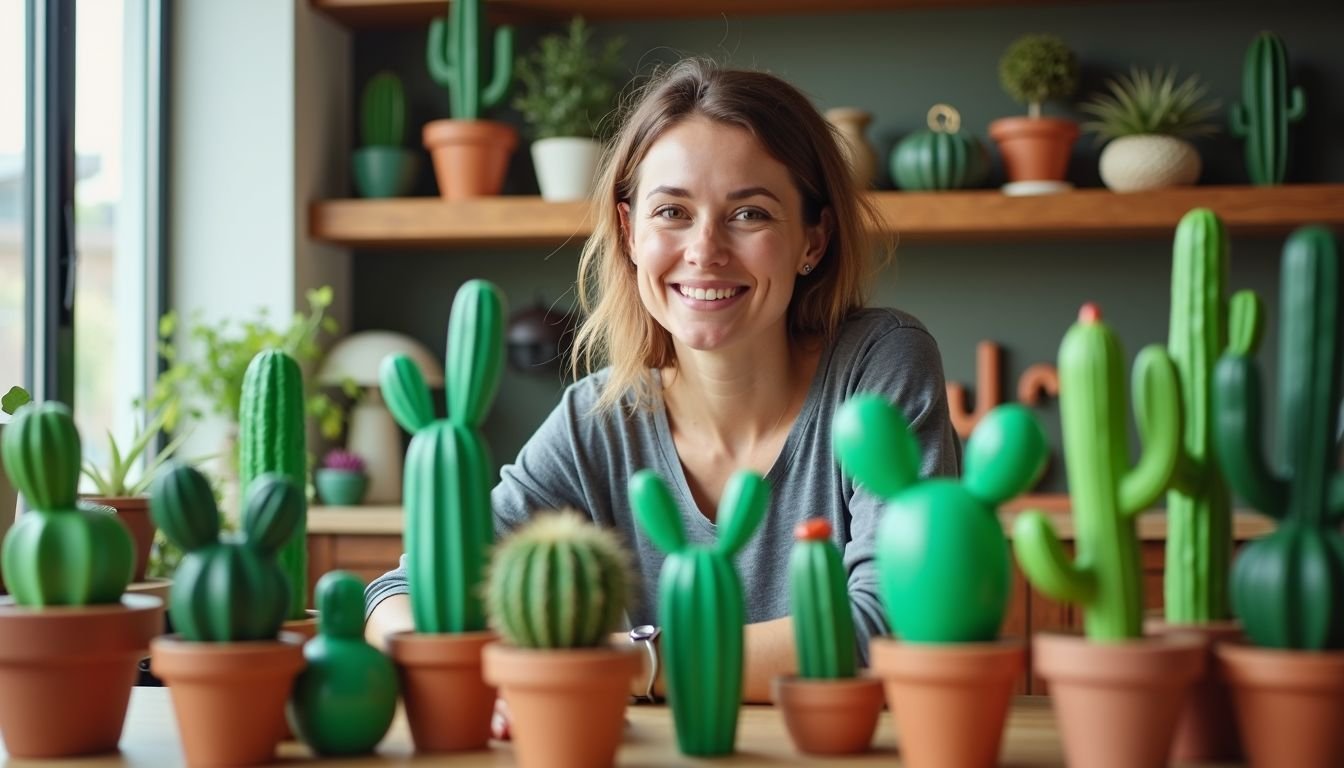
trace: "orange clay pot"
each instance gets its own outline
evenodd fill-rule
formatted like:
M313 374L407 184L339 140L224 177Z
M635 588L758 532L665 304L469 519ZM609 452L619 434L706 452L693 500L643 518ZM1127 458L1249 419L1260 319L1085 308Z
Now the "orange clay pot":
M141 582L145 580L148 561L156 529L149 515L149 500L147 496L127 497L103 497L91 496L84 499L89 502L113 508L131 534L135 550L133 582Z
M988 132L999 148L1009 182L1041 180L1062 181L1066 175L1072 147L1079 135L1078 125L1072 120L1052 118L1009 117L992 121Z
M292 633L301 637L304 644L315 637L318 631L317 620L315 616L310 616L316 612L309 610L310 618L283 621L281 631L287 633ZM280 742L296 740L296 738L287 718L286 712L282 710L280 719L277 725Z
M397 667L405 709L415 747L420 752L448 752L486 749L491 735L490 725L496 696L495 688L482 679L482 648L498 638L493 631L454 634L398 633L388 636L389 654Z
M518 764L524 768L599 768L613 765L621 739L632 680L643 669L638 647L561 650L541 650L520 648L497 642L485 646L483 673L487 683L497 686L509 709L511 735Z
M496 195L501 191L511 155L518 143L517 129L506 123L482 120L443 119L426 123L422 130L423 145L430 151L441 198L449 201Z
M1011 701L1013 687L1025 664L1025 647L1021 640L1008 640L992 643L940 644L907 643L888 638L874 638L870 646L873 673L883 679L896 726L904 764L916 768L977 768L997 765L1004 726Z
M1269 649L1226 643L1215 648L1224 678L1232 689L1244 750L1250 765L1259 768L1290 766L1294 768L1337 768L1344 763L1344 651L1318 652Z
M116 752L121 735L131 690L137 678L139 661L147 654L151 639L163 630L163 602L153 597L127 594L119 604L76 607L25 608L15 605L11 599L0 600L0 736L12 758L48 758Z
M809 679L792 676L777 677L773 682L772 698L782 712L787 729L796 749L801 753L823 755L855 754L867 751L870 747L880 713L885 703L881 680L867 675L853 678L831 679Z
M1199 637L1205 646L1205 671L1191 687L1186 704L1180 716L1170 759L1177 762L1241 762L1243 753L1231 694L1214 656L1215 647L1222 643L1239 641L1244 635L1238 621L1224 621L1199 624L1168 624L1159 617L1145 620L1145 634L1157 636L1179 633Z
M1102 643L1071 635L1037 634L1032 641L1036 672L1050 685L1051 698L1068 765L1074 768L1159 768L1167 765L1179 716L1192 683L1202 675L1206 650L1202 640L1189 634Z

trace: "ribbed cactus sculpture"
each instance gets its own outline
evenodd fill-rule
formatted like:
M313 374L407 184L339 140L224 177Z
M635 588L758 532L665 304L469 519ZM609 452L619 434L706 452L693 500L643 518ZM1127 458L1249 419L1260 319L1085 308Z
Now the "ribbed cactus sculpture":
M1241 291L1227 299L1228 265L1228 237L1222 222L1213 211L1201 208L1187 212L1177 227L1173 249L1168 352L1178 371L1183 413L1183 441L1167 501L1167 527L1164 610L1167 621L1174 624L1211 622L1229 618L1228 582L1233 543L1230 495L1214 458L1212 420L1213 371L1219 355L1226 351L1241 355L1253 355L1260 331L1261 306L1253 291Z
M1095 641L1117 641L1141 636L1143 607L1141 565L1135 518L1166 491L1176 466L1182 430L1176 369L1162 347L1154 345L1142 349L1134 362L1134 409L1145 448L1137 464L1130 469L1124 410L1123 354L1117 338L1101 320L1099 309L1088 303L1064 338L1059 352L1060 400L1063 443L1075 531L1076 559L1071 563L1052 527L1041 513L1021 514L1014 525L1014 550L1023 572L1036 588L1056 600L1081 604L1085 611L1085 635Z
M1234 563L1231 588L1234 612L1255 644L1267 647L1319 650L1344 648L1344 538L1338 530L1344 515L1344 474L1336 463L1339 420L1341 348L1341 279L1337 241L1326 228L1313 226L1294 231L1286 243L1282 259L1278 389L1279 473L1270 469L1262 457L1261 395L1258 371L1248 355L1232 352L1221 358L1216 369L1214 425L1218 459L1231 486L1256 509L1279 520L1275 532L1247 546Z
M361 105L361 119L364 147L401 147L404 138L405 116L405 102L403 86L399 77L391 72L384 71L376 74L368 81L363 91Z
M3 433L3 467L29 506L5 536L0 558L5 583L17 604L28 607L93 605L118 602L131 579L133 568L133 542L127 529L109 508L76 502L81 455L80 438L68 406L55 402L23 405Z
M505 25L495 29L493 73L487 84L484 68L487 63L481 41L485 31L485 20L481 0L452 0L447 18L434 19L429 30L427 57L429 71L435 82L449 90L451 114L455 119L470 120L479 119L484 109L494 107L504 100L511 84L513 71L513 29Z
M186 551L174 575L168 610L175 629L185 640L200 642L231 642L276 639L291 599L288 578L276 560L279 552L294 533L304 512L303 491L288 478L278 474L261 475L249 486L244 504L241 538L220 540L220 516L209 482L195 469L186 465L176 465L155 480L150 497L151 518L170 541Z
M1252 42L1246 53L1243 70L1242 103L1232 105L1230 112L1230 126L1233 134L1246 140L1245 154L1248 173L1253 183L1259 185L1275 185L1283 182L1287 168L1289 124L1302 120L1306 109L1304 93L1300 87L1288 88L1288 56L1282 39L1270 32L1261 32Z
M555 649L590 648L606 644L609 634L618 629L629 598L629 557L613 534L590 523L572 510L537 515L528 525L510 536L496 549L491 566L485 598L492 625L506 641L520 647Z
M416 630L428 633L483 631L487 624L481 600L487 554L493 539L490 491L495 478L481 428L497 390L504 351L504 297L497 287L481 279L465 282L454 299L449 323L445 375L447 419L435 420L429 391L414 361L403 355L390 356L381 363L380 380L391 411L400 425L413 434L404 468L405 545L408 563L408 582Z
M794 531L796 541L790 557L789 570L790 605L800 676L809 679L833 679L854 677L856 669L855 628L840 551L831 539L831 525L823 518L814 518L799 524Z

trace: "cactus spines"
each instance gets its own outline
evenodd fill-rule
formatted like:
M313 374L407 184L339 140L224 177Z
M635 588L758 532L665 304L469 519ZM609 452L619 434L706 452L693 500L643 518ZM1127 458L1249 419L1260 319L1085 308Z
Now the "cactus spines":
M1249 545L1234 563L1231 585L1233 608L1254 643L1267 647L1318 650L1344 648L1344 536L1336 529L1344 513L1344 474L1336 465L1341 353L1340 305L1343 291L1337 242L1326 228L1309 225L1289 236L1282 258L1278 411L1280 474L1270 469L1259 451L1264 439L1260 418L1261 400L1258 371L1247 353L1231 351L1218 361L1214 387L1216 455L1231 486L1256 509L1280 521L1275 532Z
M80 439L69 408L59 402L23 405L3 433L4 467L31 509L19 517L5 537L0 552L0 571L17 604L30 607L95 605L118 602L133 574L133 541L123 522L108 508L76 501L80 456Z
M1014 526L1014 550L1025 575L1036 587L1056 600L1081 603L1085 610L1085 635L1095 641L1118 641L1141 636L1143 611L1141 565L1135 518L1167 489L1176 467L1182 431L1177 375L1171 360L1159 345L1146 346L1134 360L1134 408L1145 450L1131 469L1124 418L1123 356L1118 340L1102 321L1095 305L1085 305L1060 346L1059 359L1061 420L1074 525L1077 559L1069 561L1052 527L1040 512L1020 515Z
M667 555L660 575L658 616L663 628L661 647L669 702L672 709L679 748L683 754L706 756L730 754L734 748L742 685L745 610L741 583L731 560L748 540L766 511L770 486L763 478L749 471L739 471L730 478L718 508L719 539L710 547L688 545L680 514L664 482L652 470L640 470L629 481L629 497L638 524Z
M479 119L483 110L497 105L506 97L513 76L513 28L502 25L495 30L493 74L487 84L483 70L486 63L481 39L485 29L485 19L480 0L452 0L447 18L434 19L428 37L427 62L430 73L435 82L449 90L451 114L455 119L470 120Z
M1288 57L1283 41L1272 32L1261 32L1252 42L1246 53L1243 70L1242 103L1233 104L1230 111L1230 126L1233 134L1246 140L1245 154L1248 174L1255 185L1272 185L1282 183L1286 174L1288 151L1288 125L1302 119L1305 114L1305 98L1301 87L1288 87Z
M789 561L790 605L800 677L814 679L853 678L856 670L855 630L845 575L839 550L831 539L831 525L823 518L814 518L799 524L793 532L796 540Z
M572 510L536 515L529 524L501 543L493 557L486 590L486 601L492 625L506 641L520 647L558 649L589 648L605 644L609 634L619 627L629 596L629 557L613 534L590 523Z
M494 480L488 449L480 429L498 386L504 350L504 297L497 287L484 280L471 280L458 289L450 316L445 376L447 419L434 421L428 390L414 363L402 356L388 357L381 365L379 378L393 414L402 427L413 434L404 469L405 544L412 611L417 631L428 633L484 631L487 622L480 598L487 554L494 539L489 495Z
M405 101L401 79L391 72L382 71L373 76L365 86L362 96L361 111L364 147L400 147L403 141L405 120Z
M189 642L231 642L275 639L286 616L290 592L288 578L277 562L278 551L291 537L304 511L303 492L289 478L273 472L256 477L247 492L243 510L242 535L238 540L219 541L219 512L207 480L196 470L188 465L175 465L155 480L150 497L151 517L169 540L186 550L176 572L170 594L169 611L175 629Z

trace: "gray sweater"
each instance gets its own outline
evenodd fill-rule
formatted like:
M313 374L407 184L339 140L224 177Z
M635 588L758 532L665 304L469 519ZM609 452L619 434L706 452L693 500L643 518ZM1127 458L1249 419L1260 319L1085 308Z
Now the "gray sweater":
M858 392L880 392L902 408L923 447L923 476L958 474L961 447L950 423L940 356L934 339L917 319L896 310L869 309L857 313L845 323L835 344L823 353L804 405L766 479L772 487L771 504L760 527L735 560L744 588L747 622L752 623L786 616L789 612L786 570L796 523L819 515L829 520L846 569L861 658L866 666L868 638L888 632L877 592L874 545L881 502L841 474L831 448L831 421L838 406ZM591 414L607 374L599 370L568 387L559 404L510 465L505 465L491 499L499 538L526 521L532 511L572 507L583 511L599 524L616 529L632 551L639 581L629 613L634 624L657 623L657 579L665 555L636 527L626 492L628 479L639 469L651 468L664 478L681 508L684 528L692 544L713 544L718 528L698 511L687 484L661 400L652 412L621 410ZM408 592L403 554L402 566L371 582L366 591L366 611L371 611L384 597Z

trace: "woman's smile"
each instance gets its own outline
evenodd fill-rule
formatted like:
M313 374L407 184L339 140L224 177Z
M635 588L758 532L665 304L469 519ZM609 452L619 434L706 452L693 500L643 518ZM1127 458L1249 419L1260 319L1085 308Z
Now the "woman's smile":
M739 303L748 292L748 287L740 285L726 285L715 283L688 283L670 283L669 288L684 305L698 311L719 311Z

